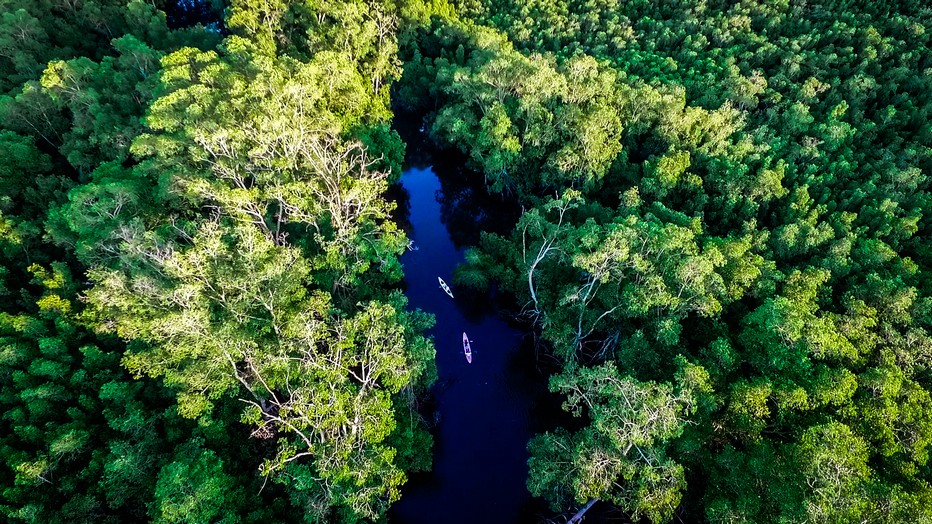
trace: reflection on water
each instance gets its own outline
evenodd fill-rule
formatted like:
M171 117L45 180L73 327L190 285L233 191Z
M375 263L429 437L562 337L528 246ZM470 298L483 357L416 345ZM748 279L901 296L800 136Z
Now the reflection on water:
M467 158L458 151L450 149L437 153L418 129L422 124L415 118L409 116L395 119L394 123L406 141L406 172L429 169L439 177L440 184L434 197L440 204L440 219L455 246L460 248L478 245L481 231L492 232L507 235L519 218L521 209L513 200L499 195L491 195L486 191L483 176L466 169ZM403 194L411 183L402 182L400 189ZM399 224L408 224L407 217L401 215ZM406 206L409 202L409 196L401 196ZM399 210L404 207L399 201Z

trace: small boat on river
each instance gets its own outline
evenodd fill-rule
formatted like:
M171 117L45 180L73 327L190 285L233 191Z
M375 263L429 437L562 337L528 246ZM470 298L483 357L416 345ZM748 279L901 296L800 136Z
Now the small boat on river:
M440 286L446 294L450 296L451 298L455 298L449 286L448 285L442 278L438 277L438 279Z
M470 342L466 333L464 331L463 336L463 344L465 357L468 363L472 363L472 353L471 349Z

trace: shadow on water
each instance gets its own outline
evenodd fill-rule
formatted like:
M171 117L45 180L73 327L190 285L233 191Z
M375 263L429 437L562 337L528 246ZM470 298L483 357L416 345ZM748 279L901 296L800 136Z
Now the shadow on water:
M221 33L224 33L224 6L222 1L218 0L157 0L156 6L165 13L168 27L173 30L190 27L199 24Z
M406 169L431 169L440 180L440 188L435 196L440 205L441 222L445 225L453 242L458 248L478 245L481 232L492 232L504 235L509 233L520 216L521 210L513 199L486 192L484 176L467 168L467 157L456 149L434 150L426 138L421 120L411 116L396 118L395 124L406 143Z
M433 167L441 182L440 200L442 221L447 227L454 243L458 246L472 246L478 244L481 232L491 232L504 235L509 234L520 215L521 210L515 202L498 195L489 194L486 190L484 178L480 175L470 171L464 167L466 160L462 155L445 153L443 162L436 163Z

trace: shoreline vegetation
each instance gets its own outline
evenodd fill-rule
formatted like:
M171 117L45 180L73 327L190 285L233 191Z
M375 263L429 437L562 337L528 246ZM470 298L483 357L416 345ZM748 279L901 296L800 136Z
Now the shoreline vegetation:
M510 302L557 367L548 382L574 423L532 437L527 489L569 520L590 507L611 507L638 522L783 523L932 522L932 278L932 197L932 9L904 0L767 0L676 2L581 0L187 0L0 0L0 448L3 461L0 515L9 522L382 522L410 473L430 470L432 438L418 405L436 379L430 313L411 309L399 288L408 238L392 218L394 201L385 195L401 174L406 145L393 126L396 112L417 115L434 147L463 155L466 176L521 213L517 221L482 232L450 284L474 296L493 288Z

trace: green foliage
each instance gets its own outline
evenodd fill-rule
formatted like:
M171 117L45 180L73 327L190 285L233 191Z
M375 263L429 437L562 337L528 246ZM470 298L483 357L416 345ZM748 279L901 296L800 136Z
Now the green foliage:
M529 444L531 455L529 489L535 496L544 496L557 509L574 500L580 503L593 498L600 498L616 504L636 518L645 517L652 522L667 522L679 503L685 483L682 467L666 456L665 442L682 433L684 407L693 403L689 392L677 394L668 386L639 382L628 377L621 377L612 364L592 368L572 369L551 379L551 390L565 394L569 398L563 407L578 417L586 412L591 421L589 426L573 435L560 431L536 436Z
M214 452L200 448L195 440L179 449L178 459L162 467L159 472L155 490L155 498L159 503L150 510L154 522L165 523L190 523L213 522L233 523L239 521L223 503L243 494L233 492L238 491L234 484L234 479L223 471L221 461Z
M931 169L929 15L917 2L609 2L605 0L365 1L232 0L222 32L196 27L170 30L158 3L141 0L0 0L0 446L3 519L16 522L236 522L381 520L411 471L428 469L430 439L414 401L436 378L427 314L409 311L397 285L406 241L383 194L399 175L405 147L391 127L390 95L403 107L424 113L434 142L461 150L489 188L524 207L511 233L484 233L455 277L459 284L506 289L564 367L550 382L580 424L540 434L531 441L529 489L561 510L597 497L651 522L669 521L679 509L711 522L928 522L932 505L932 293L928 175Z
M59 110L69 109L72 121L70 130L63 135L59 150L78 171L83 173L106 161L124 162L128 156L130 142L143 130L139 118L152 98L152 92L156 84L160 55L131 34L112 41L117 57L105 57L99 65L84 57L67 61L50 62L41 79L42 88Z
M399 93L404 104L433 96L438 105L426 106L437 142L464 150L495 191L514 191L525 210L510 235L484 235L458 273L458 282L484 289L494 282L513 293L524 317L531 320L568 371L608 366L623 370L645 387L692 375L699 392L680 432L655 442L691 482L681 503L688 514L714 522L928 522L929 471L929 302L928 194L924 177L932 166L932 136L927 132L929 17L901 3L813 2L610 3L601 0L457 1L462 21L439 21L417 33ZM530 488L564 510L591 497L605 497L605 490L579 491L586 456L612 457L617 446L594 436L608 426L593 409L582 431L541 434L532 441ZM588 156L605 168L588 180L556 175L549 160L569 141L562 124L579 133L586 124L559 118L553 109L584 112L597 105L608 109L618 146ZM566 80L583 63L601 82ZM627 499L619 504L630 513L641 511Z
M217 32L198 27L170 30L165 15L147 0L102 0L71 2L0 0L0 261L0 294L0 367L4 468L0 512L6 520L29 522L317 522L378 520L398 497L407 471L429 469L430 437L413 409L415 399L436 379L432 343L422 335L433 320L424 313L407 311L404 296L392 289L402 275L398 258L408 241L389 216L394 207L382 195L399 174L405 147L390 126L389 91L398 74L396 5L366 2L232 2L226 24L232 35L222 41Z
M9 243L19 245L37 235L41 230L41 220L49 205L62 200L65 193L71 184L66 178L53 174L52 160L38 148L31 137L4 130L0 135L0 184L5 188L0 198L0 220L6 226Z
M414 59L406 64L406 77L412 82L428 82L430 95L444 101L434 118L432 132L436 139L448 142L468 153L475 168L483 173L493 191L517 192L519 197L554 188L568 182L589 184L603 176L613 158L621 149L619 138L621 124L607 95L615 79L611 72L599 68L594 60L586 58L571 61L559 68L541 56L526 57L515 51L501 35L487 29L449 24L438 27L432 38L460 41L453 57L430 41L420 44ZM415 106L424 93L401 96L407 106Z
M3 502L0 509L6 520L17 522L69 522L95 520L113 521L143 517L139 511L153 496L158 468L170 461L172 450L198 431L167 408L169 400L166 390L133 380L119 367L120 351L111 341L97 341L75 321L71 299L77 289L65 265L57 264L50 268L33 265L34 283L45 291L33 300L28 312L0 314L0 369L3 437L0 441L5 468ZM214 504L238 504L231 498L216 498ZM219 467L222 461L215 458L214 466Z
M92 0L77 2L62 2L54 0L4 0L0 16L0 94L6 93L27 81L38 79L49 63L84 58L97 62L109 54L111 41L129 35L155 49L166 50L186 43L209 46L216 44L216 37L200 27L171 31L167 27L165 14L145 0Z

